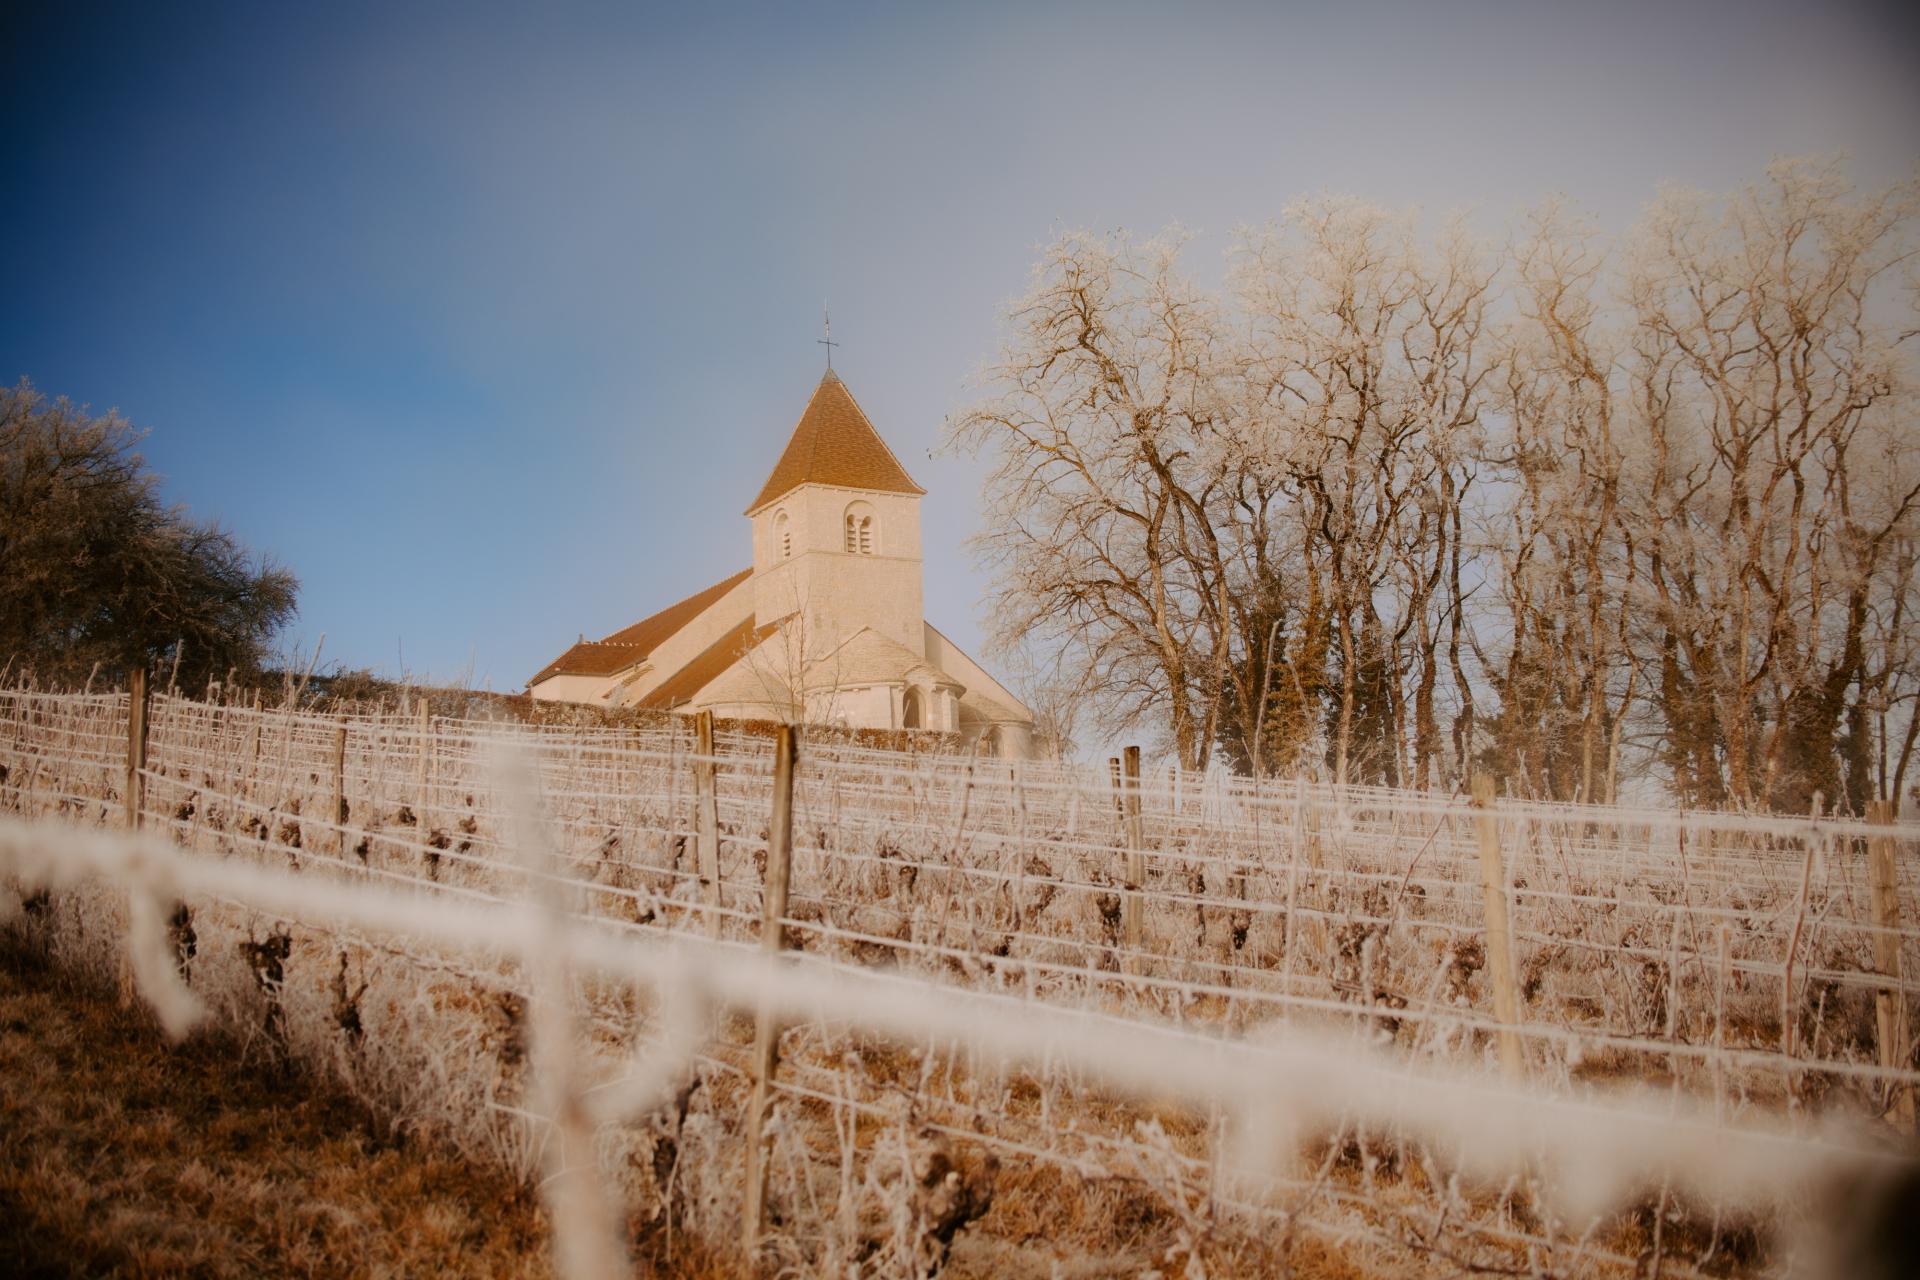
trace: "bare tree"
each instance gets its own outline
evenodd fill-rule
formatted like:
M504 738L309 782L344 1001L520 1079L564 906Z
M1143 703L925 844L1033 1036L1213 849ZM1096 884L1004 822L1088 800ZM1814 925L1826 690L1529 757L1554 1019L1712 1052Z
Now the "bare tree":
M1223 362L1232 358L1215 299L1198 289L1177 269L1182 236L1176 233L1137 244L1122 236L1067 235L1048 248L1028 292L1013 308L1011 331L989 376L995 394L949 424L951 445L992 455L986 531L976 542L982 557L997 568L994 641L1000 646L1039 641L1073 657L1109 728L1118 732L1163 715L1174 752L1185 768L1205 768L1215 740L1233 641L1232 523L1223 513L1232 491L1233 398L1222 391Z
M1032 741L1035 759L1062 760L1071 758L1079 745L1076 738L1077 727L1091 699L1082 683L1091 672L1085 665L1071 661L1059 650L1046 655L1028 646L1007 651L1009 683L1034 716Z
M1482 400L1491 362L1482 349L1494 269L1490 258L1457 223L1448 226L1430 247L1419 242L1411 219L1353 200L1319 199L1292 207L1281 223L1244 238L1235 282L1251 323L1248 378L1255 385L1275 464L1286 476L1300 569L1331 630L1334 676L1329 750L1334 778L1431 785L1443 744L1438 725L1443 684L1452 674L1439 663L1443 644L1460 641L1462 511L1473 481Z
M1506 328L1498 402L1508 432L1490 443L1489 455L1506 493L1492 514L1491 545L1499 560L1496 584L1501 615L1494 622L1505 649L1487 663L1496 701L1489 748L1498 770L1558 799L1613 800L1617 790L1617 750L1639 671L1628 633L1634 566L1622 517L1624 454L1618 325L1609 325L1599 293L1604 258L1592 230L1555 201L1534 212L1513 259L1517 313Z
M1806 808L1816 793L1853 808L1904 789L1920 739L1920 656L1909 598L1920 566L1920 391L1911 346L1920 339L1915 187L1857 196L1832 164L1785 162L1729 201L1666 191L1617 253L1559 203L1541 207L1503 258L1452 223L1424 238L1411 218L1351 199L1306 200L1236 242L1228 295L1202 291L1179 268L1183 237L1065 236L1047 250L991 374L995 394L953 423L950 440L994 459L984 556L997 567L998 645L1039 644L1114 729L1158 722L1186 767L1202 767L1216 748L1239 770L1301 770L1321 755L1336 782L1455 785L1474 764L1489 764L1526 789L1564 799L1616 799L1630 750L1692 803Z
M1640 453L1633 534L1660 676L1654 698L1668 738L1664 753L1677 790L1696 801L1803 808L1815 792L1856 805L1867 797L1869 752L1863 740L1848 746L1846 725L1866 725L1874 695L1893 675L1868 671L1867 636L1876 607L1889 610L1900 540L1911 537L1920 489L1911 430L1917 389L1901 331L1884 317L1912 254L1913 187L1856 197L1832 163L1780 162L1757 184L1721 205L1692 192L1666 191L1636 235L1626 281L1633 322L1632 378Z

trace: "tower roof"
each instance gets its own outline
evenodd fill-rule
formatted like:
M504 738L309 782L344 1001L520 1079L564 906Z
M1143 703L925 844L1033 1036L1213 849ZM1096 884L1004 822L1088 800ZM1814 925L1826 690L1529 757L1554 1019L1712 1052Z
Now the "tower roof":
M771 475L747 511L749 515L801 486L810 483L915 495L925 493L909 476L834 371L828 370L813 394Z

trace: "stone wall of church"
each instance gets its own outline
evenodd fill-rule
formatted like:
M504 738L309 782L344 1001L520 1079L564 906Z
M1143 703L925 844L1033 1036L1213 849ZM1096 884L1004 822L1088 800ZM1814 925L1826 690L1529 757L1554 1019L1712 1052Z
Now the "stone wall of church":
M534 700L580 703L598 703L612 681L611 677L595 675L556 675L531 687L530 692Z
M897 727L895 704L898 696L897 690L886 685L825 690L810 693L807 702L807 719L812 722L841 725L848 728L891 729Z
M1023 703L988 672L929 624L923 624L923 651L929 662L946 673L971 692L985 696L1022 715L1030 714Z
M753 517L755 614L762 623L802 612L807 648L811 654L821 654L865 626L921 655L925 648L918 497L809 485L795 491ZM852 554L845 550L845 518L850 505L863 503L874 519L872 554ZM782 557L781 516L785 515L789 554Z

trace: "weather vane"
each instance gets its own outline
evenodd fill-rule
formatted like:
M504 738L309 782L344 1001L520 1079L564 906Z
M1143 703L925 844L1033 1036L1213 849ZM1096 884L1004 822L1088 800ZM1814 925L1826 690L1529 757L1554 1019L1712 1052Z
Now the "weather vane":
M816 341L818 345L824 345L827 349L827 367L830 372L832 368L832 349L839 344L831 339L830 315L827 309L823 304L823 326L825 333L825 338Z

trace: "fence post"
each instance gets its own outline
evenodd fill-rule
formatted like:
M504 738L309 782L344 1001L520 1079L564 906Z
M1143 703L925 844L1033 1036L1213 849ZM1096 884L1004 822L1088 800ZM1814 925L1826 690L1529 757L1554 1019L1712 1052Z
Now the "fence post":
M792 800L798 733L792 724L779 724L775 734L772 809L769 831L760 943L762 952L771 955L784 949L783 921L787 905L791 858ZM764 1118L778 1062L779 1028L776 1009L764 1001L758 1011L751 1067L752 1091L747 1122L744 1246L751 1267L757 1255L764 1218L767 1183L767 1154L763 1149Z
M1127 849L1123 911L1123 945L1130 951L1136 951L1141 947L1143 932L1145 863L1140 805L1140 747L1129 746L1124 749L1122 809Z
M1875 968L1878 975L1897 983L1901 976L1900 914L1893 837L1875 833L1869 841L1871 895L1874 923L1878 931L1874 937ZM1889 1071L1900 1069L1907 1022L1904 993L1892 986L1877 990L1875 999L1879 1067ZM1915 1120L1915 1104L1911 1087L1897 1084L1890 1086L1888 1118L1901 1132L1912 1132ZM1869 802L1866 821L1874 827L1890 827L1896 822L1893 802L1884 800Z
M1792 999L1795 962L1807 915L1812 875L1822 836L1820 824L1823 801L1822 792L1814 791L1810 807L1810 832L1803 840L1805 851L1794 922L1783 959L1780 1010L1782 1055L1789 1060L1796 1055L1796 1019ZM1798 1077L1790 1072L1788 1076L1789 1089L1798 1097Z
M707 907L707 935L715 938L719 937L722 904L718 850L717 773L714 761L714 718L711 710L702 710L695 716L696 756L695 760L697 872Z
M253 721L245 778L241 791L249 800L253 797L258 780L259 766L263 745L263 723L259 715L261 708L261 694L257 689L252 694L251 708Z
M332 805L330 817L336 828L333 843L336 856L344 855L347 845L346 823L348 814L345 787L345 766L347 751L348 729L344 716L336 724L333 744L332 763Z
M143 665L132 668L129 674L129 694L126 784L124 789L125 825L130 831L142 826L145 785L144 770L146 766L149 728L150 694L147 672Z
M150 692L144 660L129 671L128 697L126 775L124 791L125 825L130 832L142 826L149 728ZM137 996L130 952L123 950L118 961L118 996L121 1007L131 1006ZM126 902L130 930L136 912L139 891L135 890Z
M429 811L431 764L431 709L425 695L419 698L418 732L416 835L423 848L429 838L430 824L428 816Z
M1492 984L1496 1016L1501 1025L1499 1044L1503 1072L1510 1081L1520 1081L1523 1069L1521 1045L1516 1029L1519 1021L1519 999L1505 881L1505 870L1498 818L1494 813L1495 783L1491 774L1477 770L1472 777L1472 802L1478 813L1476 820L1487 946L1487 970Z

